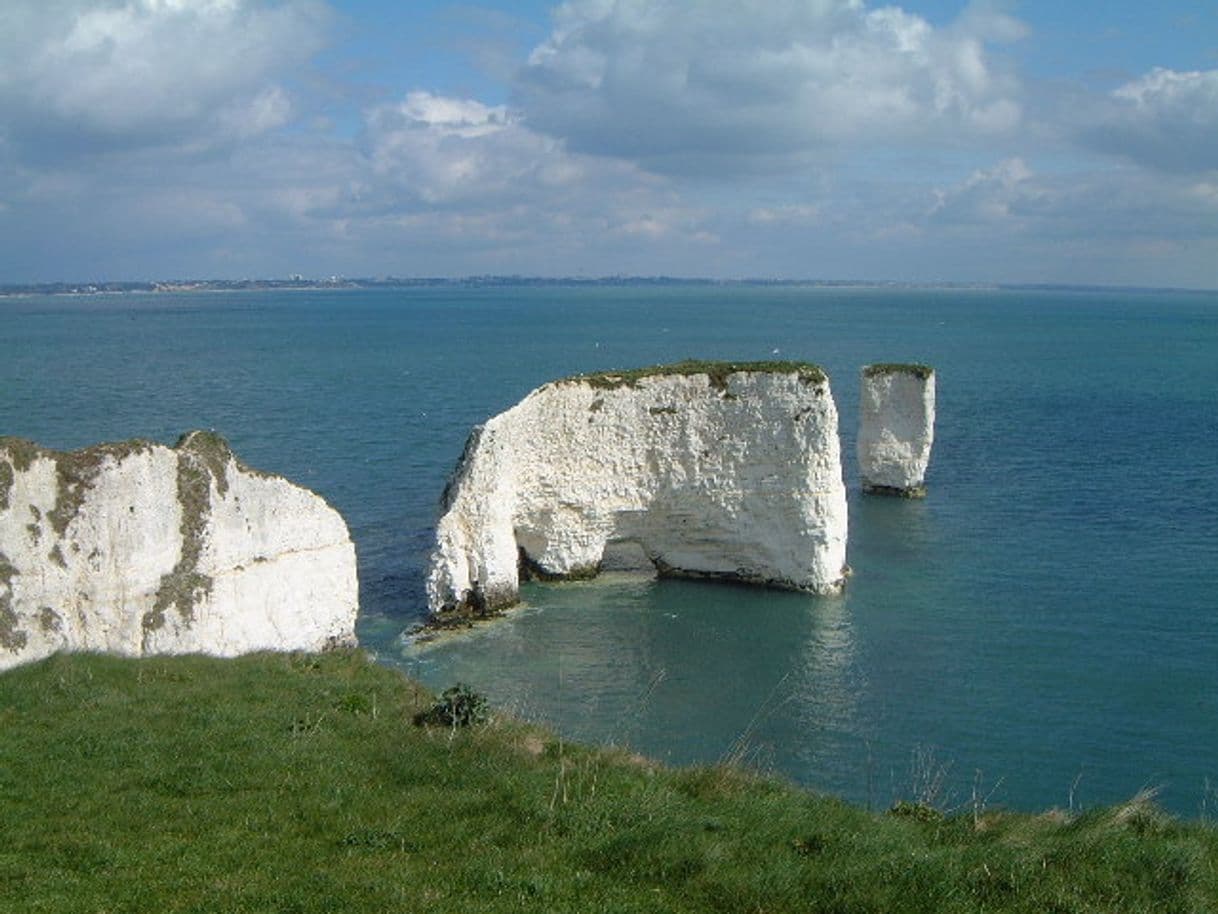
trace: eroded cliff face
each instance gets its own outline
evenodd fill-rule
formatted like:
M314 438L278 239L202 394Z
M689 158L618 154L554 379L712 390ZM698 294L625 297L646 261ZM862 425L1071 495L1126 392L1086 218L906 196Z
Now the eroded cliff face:
M355 642L354 623L358 602L355 554L344 520L320 497L284 479L249 469L237 461L221 437L193 431L172 448L144 441L108 444L69 453L51 451L20 439L0 438L0 670L60 651L99 651L131 656L200 652L227 657L256 650L315 650Z
M713 365L678 365L621 374L588 376L547 384L473 432L444 498L427 582L432 612L495 610L517 602L520 565L547 577L578 577L596 573L607 543L636 543L662 573L708 577L823 593L839 591L845 570L847 519L836 410L827 379L817 367L800 363Z
M925 495L924 480L933 442L935 414L935 372L927 366L914 364L875 364L862 369L860 414L857 450L862 487L866 493L921 497Z

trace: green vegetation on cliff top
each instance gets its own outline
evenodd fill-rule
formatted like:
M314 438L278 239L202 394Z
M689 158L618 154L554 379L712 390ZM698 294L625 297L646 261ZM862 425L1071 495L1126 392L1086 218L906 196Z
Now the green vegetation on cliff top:
M731 767L664 769L622 751L571 746L542 730L505 718L469 728L417 727L410 721L433 701L421 688L357 652L322 655L263 655L228 661L199 658L129 660L66 655L0 674L0 907L7 914L30 912L434 912L581 911L649 912L1183 912L1218 910L1218 832L1204 824L1178 824L1143 799L1077 816L1056 813L1034 816L979 809L948 816L907 802L899 815L877 815Z
M865 377L893 374L907 374L915 376L922 380L926 380L935 373L933 367L919 363L875 363L864 366L863 373Z
M820 384L828 380L825 372L815 364L796 361L764 361L740 362L695 360L691 359L671 364L616 371L607 371L578 375L565 380L583 382L598 388L610 389L626 386L635 386L641 379L663 376L685 376L703 374L708 376L712 386L721 389L725 388L727 376L741 372L795 374L804 382L810 384Z

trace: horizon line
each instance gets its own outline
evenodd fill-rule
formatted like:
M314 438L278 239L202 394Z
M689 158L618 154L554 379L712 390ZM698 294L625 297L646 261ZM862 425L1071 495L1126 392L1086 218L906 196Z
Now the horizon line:
M322 288L331 290L452 286L591 286L693 285L714 286L765 286L991 290L1047 290L1218 293L1218 287L1152 286L1120 284L1052 282L1017 282L949 280L848 279L772 277L739 277L721 278L690 276L609 274L594 277L514 274L473 274L462 276L398 276L348 277L336 274L326 277L307 278L300 274L292 274L287 277L93 280L83 281L60 280L19 283L0 283L0 296L33 295L75 295L141 293L183 293L213 291L302 290Z

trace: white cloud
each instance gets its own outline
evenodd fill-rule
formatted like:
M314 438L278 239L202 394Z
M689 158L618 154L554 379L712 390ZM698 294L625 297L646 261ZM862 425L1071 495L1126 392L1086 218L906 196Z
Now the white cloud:
M552 31L522 66L510 105L405 86L355 85L314 55L327 36L327 7L304 0L0 0L0 278L19 279L278 274L664 273L668 274L1131 281L1213 284L1212 252L1218 251L1218 138L1215 134L1218 71L1155 70L1105 95L1074 98L1070 132L1098 150L1153 167L1042 145L1061 119L1021 124L1021 88L992 47L1022 37L1023 26L994 6L972 5L945 27L898 8L850 0L773 0L748 9L725 0L574 0L558 9Z
M287 121L291 105L280 80L321 47L328 14L323 5L305 0L274 5L255 0L6 0L0 26L0 124L10 140L25 147L29 158L79 150L88 151L247 135L278 127Z
M1122 156L1149 167L1170 172L1200 172L1218 168L1218 70L1182 72L1163 68L1156 68L1141 77L1117 88L1076 126L1085 144L1099 151Z
M507 107L413 91L400 101L377 106L366 113L366 129L361 145L369 184L362 203L349 210L348 228L359 235L424 239L428 245L448 243L468 253L471 263L502 259L500 268L516 273L527 263L550 263L549 272L572 272L572 264L588 251L608 248L641 269L658 270L657 245L703 247L716 241L705 225L705 213L684 203L667 182L630 163L610 158L570 152L562 140L536 132Z
M936 189L933 193L934 201L927 214L930 219L943 222L976 224L1008 221L1016 216L1021 206L1036 197L1040 193L1033 179L1033 173L1023 159L1017 157L1002 161L992 168L974 171L966 180L953 187Z
M482 200L520 186L521 181L533 181L545 170L546 162L562 156L557 142L530 134L509 116L506 108L486 106L474 100L456 99L415 91L400 102L380 105L366 113L366 151L375 173L428 204L437 204L468 200Z
M739 275L793 275L844 278L1126 284L1213 287L1218 256L1218 203L1209 187L1183 177L1130 168L1102 170L1067 168L1056 157L1041 163L1031 156L1007 158L963 173L957 179L924 184L917 175L860 173L842 178L819 197L816 221L796 225L743 213L737 225L717 225L724 240L717 266Z
M1067 250L1088 250L1094 258L1104 251L1115 269L1129 270L1140 256L1151 250L1185 252L1198 245L1212 247L1218 244L1218 221L1214 217L1218 205L1213 186L1178 176L1134 169L1043 172L1034 171L1022 158L1012 158L975 172L954 185L933 189L931 204L923 215L907 214L906 218L946 247L954 243L985 247L1014 263L1029 263L1028 251L1039 249L1041 258L1059 261ZM889 214L894 223L902 217Z
M450 98L423 92L411 92L402 102L379 105L366 113L365 153L376 176L399 190L399 199L437 206L472 205L481 207L506 202L559 203L569 194L627 195L641 189L658 187L658 181L627 163L586 155L570 154L562 141L533 131L503 106L487 106L475 100Z
M424 275L493 272L575 273L581 264L612 264L619 270L661 273L678 251L702 250L716 242L702 211L685 203L668 182L623 161L569 153L561 141L531 131L504 107L414 91L398 101L374 106L365 113L365 130L357 143L322 133L275 131L246 138L223 156L201 156L151 146L81 164L73 161L18 170L8 179L0 168L0 198L12 206L0 221L0 277L62 276L65 263L76 277L240 275L284 275L324 264L323 273Z
M215 122L222 127L225 134L240 137L254 136L282 126L289 122L292 112L292 103L287 93L279 86L269 86L253 96L219 108L215 114Z
M892 5L869 10L860 0L777 0L746 7L732 0L572 0L558 8L551 36L533 51L516 84L530 125L567 139L573 149L638 159L654 170L679 172L694 169L751 170L761 156L767 169L791 163L810 152L828 147L915 137L932 142L941 134L987 134L1011 130L1021 118L1017 81L988 60L986 42L1020 37L1019 23L988 8L974 7L948 28L936 29L923 19Z
M511 124L506 106L487 106L475 100L449 98L422 91L415 91L408 94L403 102L395 108L406 122L443 134L471 138L496 132ZM393 111L391 107L374 110L372 118L377 119L387 111Z

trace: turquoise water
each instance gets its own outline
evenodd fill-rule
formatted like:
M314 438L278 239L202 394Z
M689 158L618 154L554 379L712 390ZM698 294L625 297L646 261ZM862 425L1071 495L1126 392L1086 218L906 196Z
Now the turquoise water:
M361 639L381 657L441 688L460 678L503 706L550 722L572 737L616 742L674 762L745 758L821 790L880 807L942 769L946 802L965 802L977 779L994 804L1030 809L1115 802L1148 785L1162 786L1162 803L1185 816L1218 802L1218 690L1218 295L1181 293L690 287L438 289L0 299L0 430L62 448L137 436L171 442L188 427L215 427L253 465L284 474L320 492L346 515L358 547L362 594ZM771 359L816 360L829 371L840 411L851 498L850 587L839 599L628 577L527 589L527 608L470 636L418 650L397 637L424 612L422 578L439 493L470 428L553 376L687 358ZM938 429L925 502L859 497L853 459L858 367L868 361L929 361L939 370Z

